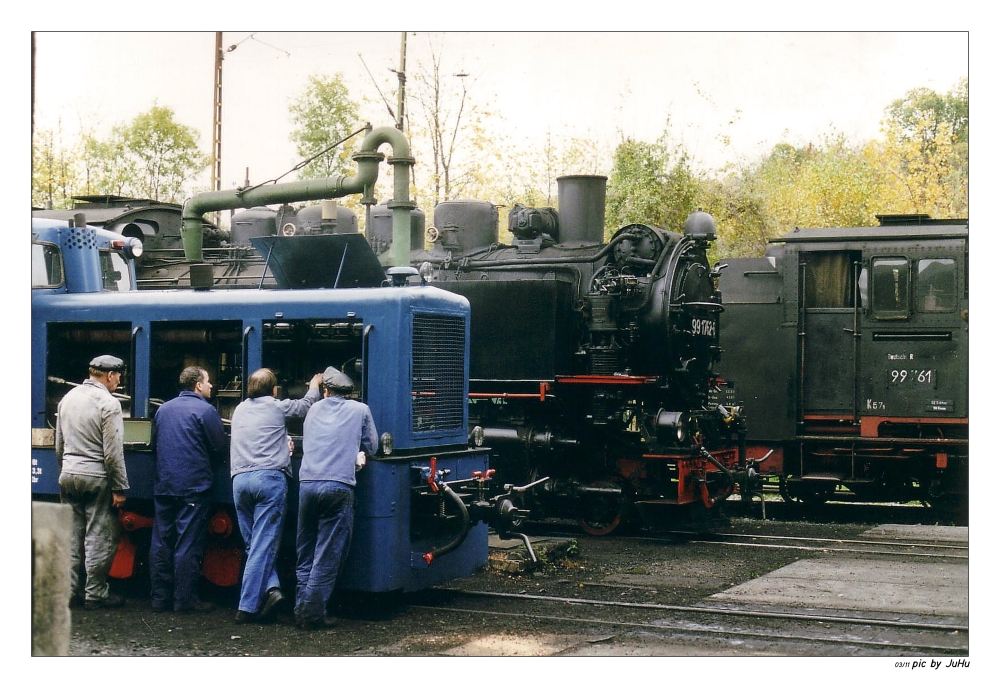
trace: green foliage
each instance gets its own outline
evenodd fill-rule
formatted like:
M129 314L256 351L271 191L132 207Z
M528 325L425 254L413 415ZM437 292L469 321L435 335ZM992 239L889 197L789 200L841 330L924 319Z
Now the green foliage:
M886 109L887 118L891 126L899 132L901 137L920 140L927 146L933 146L942 130L953 144L968 143L969 111L969 87L967 78L963 78L949 93L942 95L930 89L919 88L909 91L903 98L893 101Z
M726 176L705 181L699 201L716 219L719 237L714 253L728 256L761 255L769 238L778 237L796 227L835 227L875 225L877 213L925 213L933 217L966 217L968 212L968 82L964 80L945 97L927 89L915 89L889 106L881 140L852 145L843 135L834 133L822 138L819 144L798 148L786 143L777 144L768 155L744 167L731 169Z
M342 73L331 76L312 75L305 88L288 106L295 127L290 136L298 155L305 159L315 156L346 137L359 127L358 106L351 98ZM304 166L298 174L301 179L325 178L338 174L352 174L355 170L351 155L353 151L353 142L349 141L342 145L321 155Z
M875 145L874 152L882 168L884 185L883 200L894 212L925 213L938 217L968 217L969 150L968 145L968 80L964 79L947 94L942 96L928 89L913 89L902 99L893 102L886 110L887 118L883 125L884 141Z
M32 207L62 209L72 208L73 204L72 198L79 182L75 162L76 156L74 151L65 147L61 141L61 127L54 130L40 130L36 132L32 144Z
M208 165L208 158L198 150L196 129L175 122L172 108L154 105L150 110L137 116L131 123L114 127L107 139L102 140L87 134L82 141L83 156L81 164L85 187L84 192L88 194L114 194L180 203L184 198L184 184Z
M616 227L638 222L655 225L674 231L681 231L687 217L697 209L696 201L701 185L691 169L689 157L682 146L670 144L669 132L665 132L654 144L625 138L614 151L612 171L609 176L606 206L606 217L609 225Z

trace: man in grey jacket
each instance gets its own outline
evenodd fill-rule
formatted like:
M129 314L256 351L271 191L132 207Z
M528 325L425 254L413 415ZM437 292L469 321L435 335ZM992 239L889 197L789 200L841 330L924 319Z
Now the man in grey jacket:
M55 451L61 468L59 480L61 502L70 505L73 511L73 526L71 550L71 605L83 601L84 609L92 609L124 606L125 600L119 595L110 593L108 577L117 547L119 528L116 509L125 503L123 491L129 488L124 459L124 430L121 404L112 394L118 386L125 366L122 360L109 354L95 357L89 364L89 379L69 391L58 404L55 434ZM80 579L81 563L86 573L85 585Z
M291 477L290 454L291 446L286 427L287 420L304 417L312 404L320 398L319 386L323 374L316 374L310 381L306 396L298 400L277 400L277 378L273 371L264 367L253 373L248 380L248 398L239 404L233 413L231 428L230 461L234 499L240 530L247 547L247 554L236 621L240 623L273 621L275 606L284 599L275 567L287 506L288 481Z

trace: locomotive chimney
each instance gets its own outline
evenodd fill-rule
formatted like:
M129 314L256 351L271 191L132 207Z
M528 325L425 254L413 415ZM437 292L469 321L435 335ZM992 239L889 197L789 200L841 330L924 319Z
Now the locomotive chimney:
M607 176L598 175L572 175L557 178L558 190L559 235L561 245L601 244L604 240L605 204Z

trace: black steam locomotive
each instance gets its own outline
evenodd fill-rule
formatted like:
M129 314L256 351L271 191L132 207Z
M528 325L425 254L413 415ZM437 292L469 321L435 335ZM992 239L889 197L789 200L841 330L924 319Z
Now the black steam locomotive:
M430 249L411 251L411 263L434 286L465 296L471 304L470 423L482 427L494 457L492 464L505 481L532 483L545 477L549 479L527 495L532 513L577 518L588 533L605 535L635 515L647 522L661 522L710 509L740 488L749 496L748 467L739 449L743 428L739 408L709 400L714 383L713 364L719 359L720 292L705 253L715 237L714 220L704 212L691 215L682 234L639 223L620 228L608 242L604 240L605 176L567 176L558 179L559 209L513 207L507 222L514 239L510 246L498 243L498 208L488 202L450 201L438 204L426 236ZM369 239L377 249L389 246L384 224L375 221ZM418 218L411 230L414 239L421 235Z
M721 332L720 398L744 407L751 456L767 457L759 471L777 484L786 500L812 503L843 499L885 502L921 500L950 510L968 508L969 329L968 220L933 220L924 215L880 216L881 227L796 229L772 244L764 258L726 259L720 282L726 310Z

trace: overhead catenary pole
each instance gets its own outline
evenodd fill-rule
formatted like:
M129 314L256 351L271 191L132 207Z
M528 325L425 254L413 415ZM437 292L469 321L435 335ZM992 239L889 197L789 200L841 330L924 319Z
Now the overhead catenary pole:
M222 67L223 61L222 32L216 32L214 74L213 105L213 137L211 159L211 188L215 191L221 190L221 156L222 144L221 140L222 122ZM218 226L218 213L214 213L214 223Z
M397 73L399 84L397 99L397 117L396 128L401 131L404 131L405 88L406 74L405 76L406 50L406 31L401 32L400 65Z

